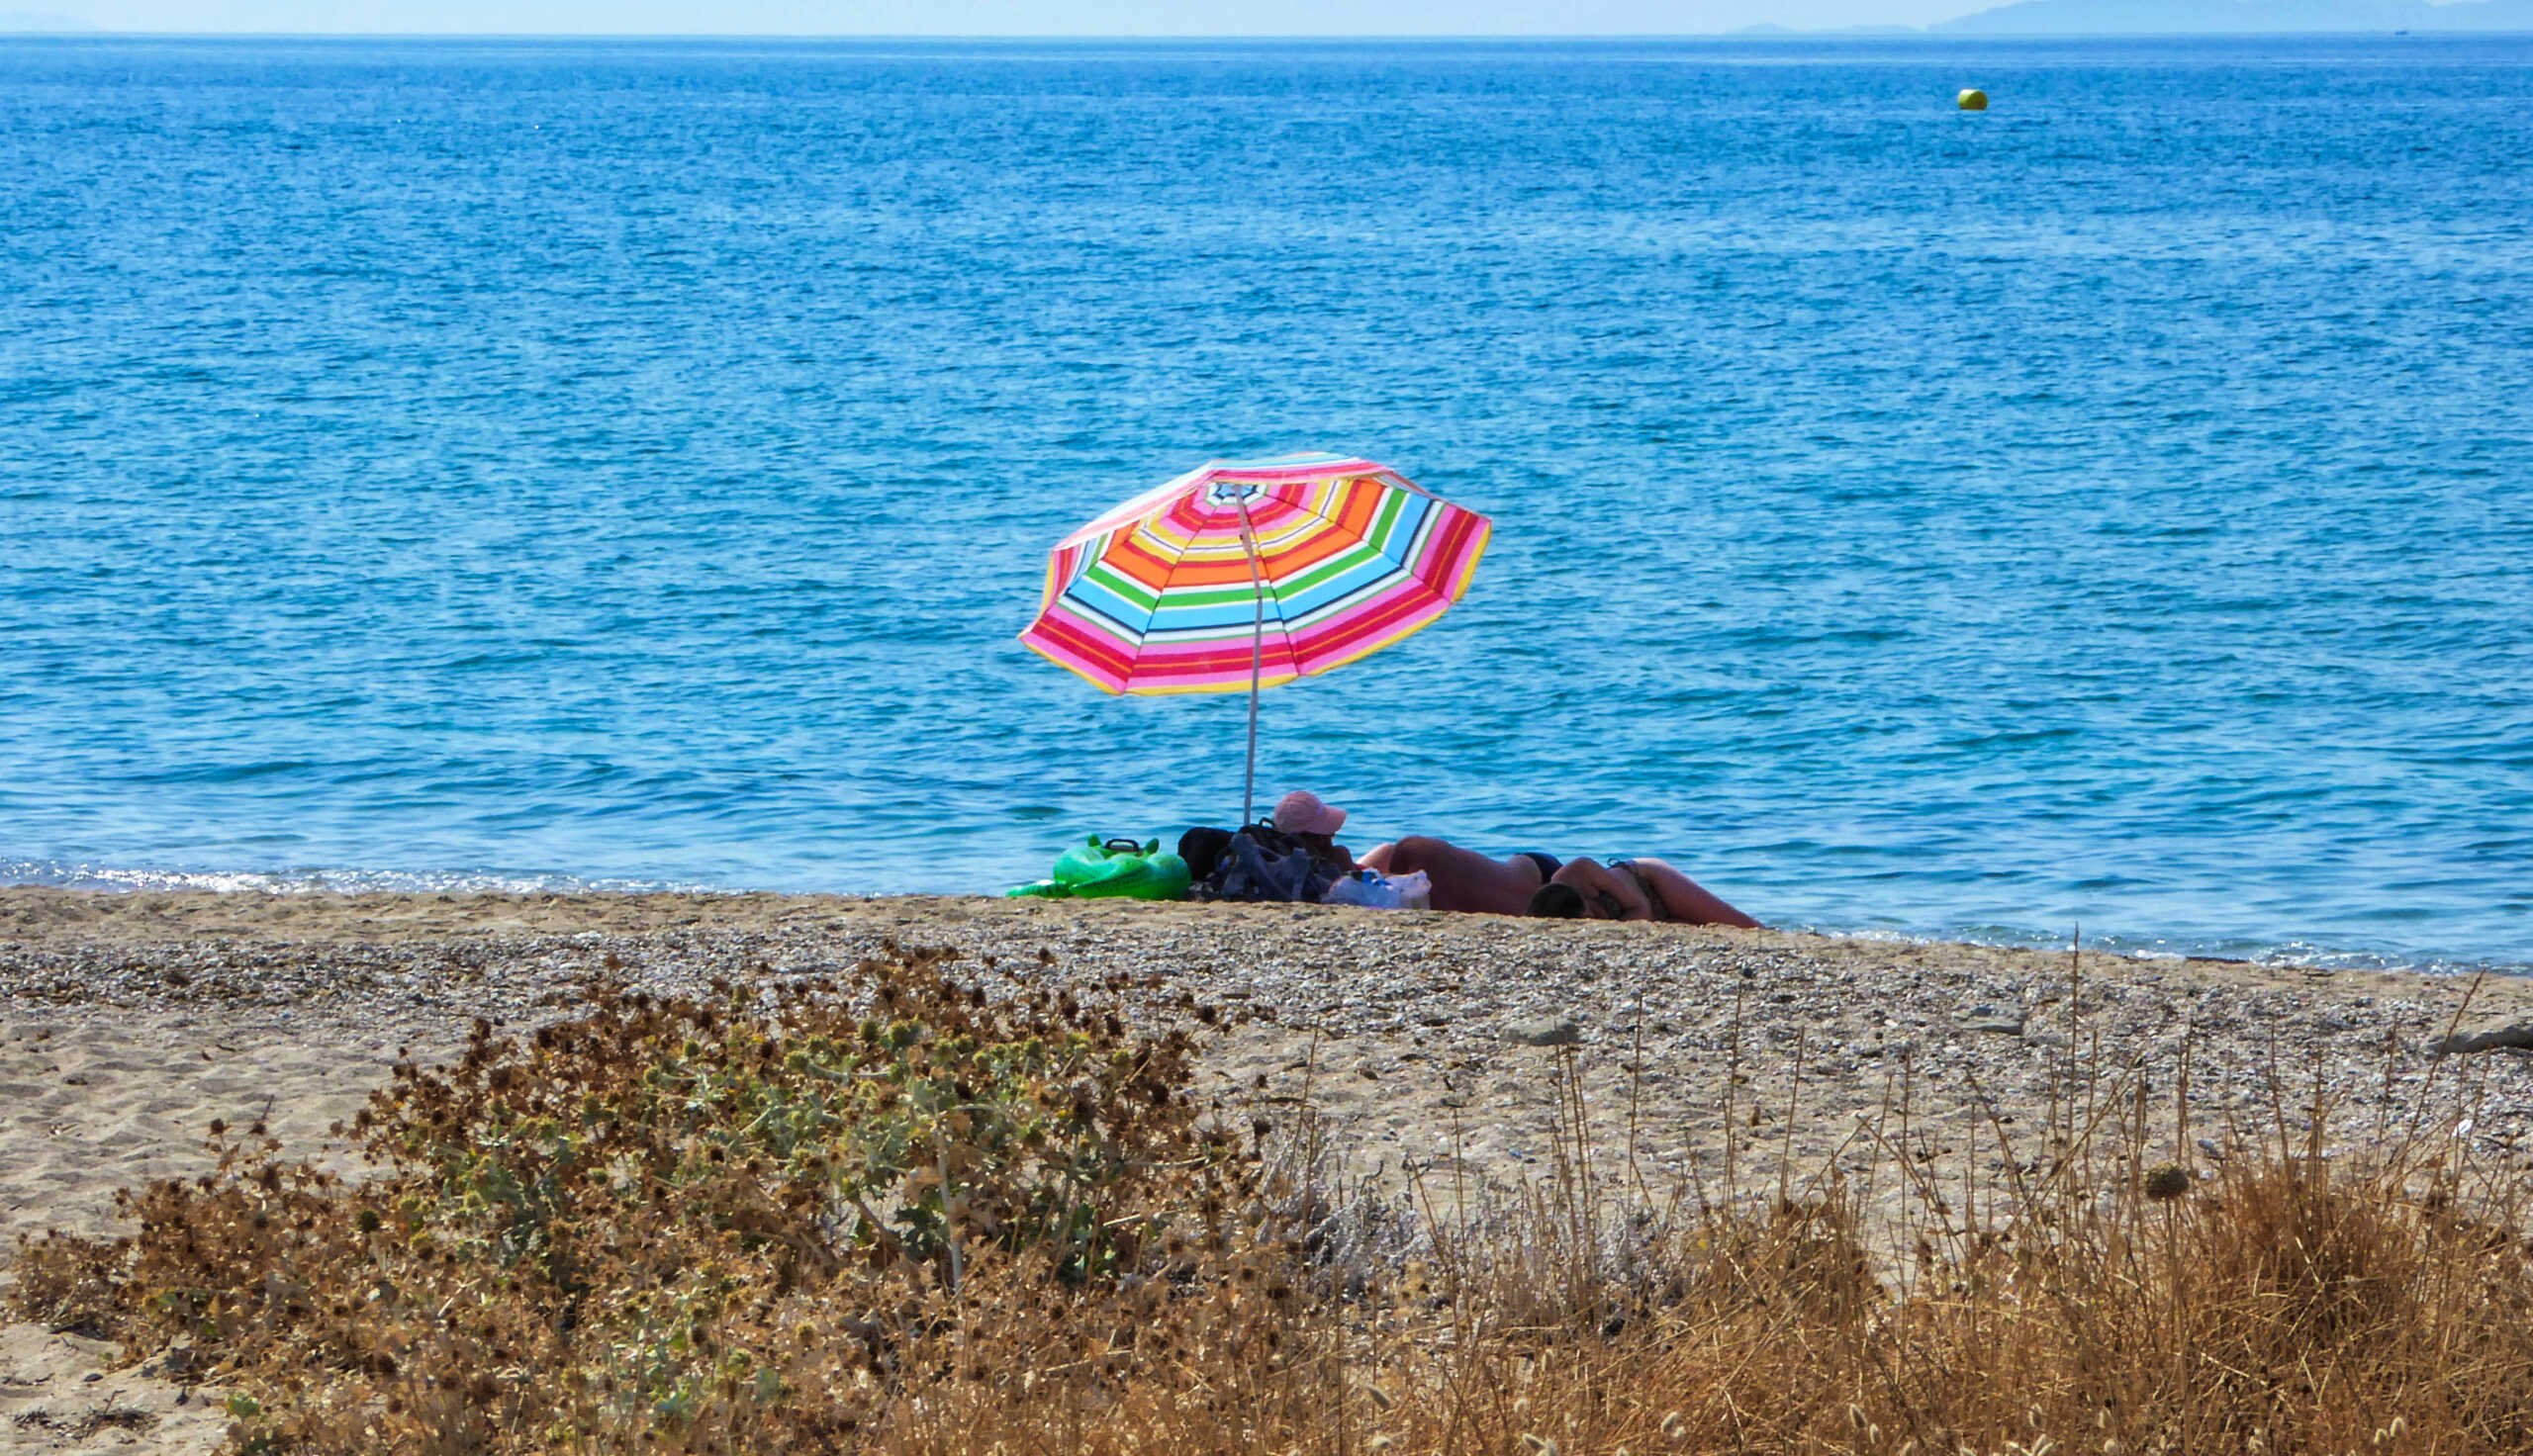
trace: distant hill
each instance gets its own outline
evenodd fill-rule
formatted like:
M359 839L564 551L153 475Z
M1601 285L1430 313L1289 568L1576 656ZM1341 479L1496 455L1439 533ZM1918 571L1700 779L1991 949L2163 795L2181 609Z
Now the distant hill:
M2419 0L2024 0L1929 27L1935 33L1999 35L2202 34L2215 33L2533 31L2533 0L2493 0L2438 5Z

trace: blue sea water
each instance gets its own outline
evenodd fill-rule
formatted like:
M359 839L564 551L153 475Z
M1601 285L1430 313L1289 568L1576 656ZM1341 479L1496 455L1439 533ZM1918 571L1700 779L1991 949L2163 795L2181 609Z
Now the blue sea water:
M1662 855L1769 922L1854 932L2188 951L2358 964L2523 966L2533 935L2533 40L2393 38L2109 43L1098 44L0 41L0 880L116 885L700 885L834 891L986 890L1039 873L1071 837L1230 821L1241 807L1242 698L1108 699L1018 646L1050 543L1104 506L1212 455L1360 450L1495 519L1495 542L1463 603L1421 636L1264 701L1262 792L1305 784L1352 810L1351 844L1425 831L1495 851Z

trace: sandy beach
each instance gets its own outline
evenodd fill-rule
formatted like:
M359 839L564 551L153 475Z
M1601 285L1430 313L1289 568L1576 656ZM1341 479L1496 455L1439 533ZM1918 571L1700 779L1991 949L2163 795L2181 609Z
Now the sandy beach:
M1073 903L976 898L123 895L0 888L1 1208L7 1240L46 1228L108 1229L116 1187L201 1170L210 1120L255 1121L312 1154L403 1053L430 1060L456 1046L477 1016L513 1032L568 1015L593 977L660 990L835 971L895 943L958 948L984 980L1056 978L1089 989L1127 977L1133 999L1216 1006L1226 1028L1206 1058L1207 1087L1244 1115L1320 1107L1351 1169L1380 1191L1462 1207L1550 1174L1559 1066L1574 1068L1604 1175L1722 1197L1728 1156L1744 1191L1845 1174L1886 1206L1901 1195L1875 1183L1877 1138L1942 1169L2003 1166L1997 1136L2039 1141L2055 1090L2107 1102L2117 1069L2138 1067L2166 1122L2183 1056L2190 1061L2191 1162L2324 1097L2346 1148L2410 1131L2425 1090L2491 1157L2516 1159L2533 1111L2533 1058L2507 1052L2438 1059L2445 1032L2533 1019L2533 984L1973 947L1837 941L1778 933L1295 907ZM0 1336L0 1446L47 1451L209 1449L223 1422L147 1369L115 1370L106 1346L23 1325Z

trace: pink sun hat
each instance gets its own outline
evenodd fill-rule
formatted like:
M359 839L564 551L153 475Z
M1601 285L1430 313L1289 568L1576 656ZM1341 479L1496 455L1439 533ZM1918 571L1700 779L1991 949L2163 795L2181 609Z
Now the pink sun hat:
M1347 819L1347 811L1326 804L1309 790L1294 790L1281 797L1274 810L1271 821L1274 829L1291 834L1313 834L1332 835L1340 829Z

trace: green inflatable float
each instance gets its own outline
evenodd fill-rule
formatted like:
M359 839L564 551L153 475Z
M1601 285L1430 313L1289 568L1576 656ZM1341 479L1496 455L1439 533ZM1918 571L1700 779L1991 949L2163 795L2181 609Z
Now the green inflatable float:
M1010 896L1053 898L1101 898L1122 897L1153 900L1183 899L1192 879L1185 864L1177 854L1162 852L1159 840L1142 843L1122 838L1105 840L1090 835L1083 844L1069 849L1057 860L1052 877L1016 887L1006 892Z

